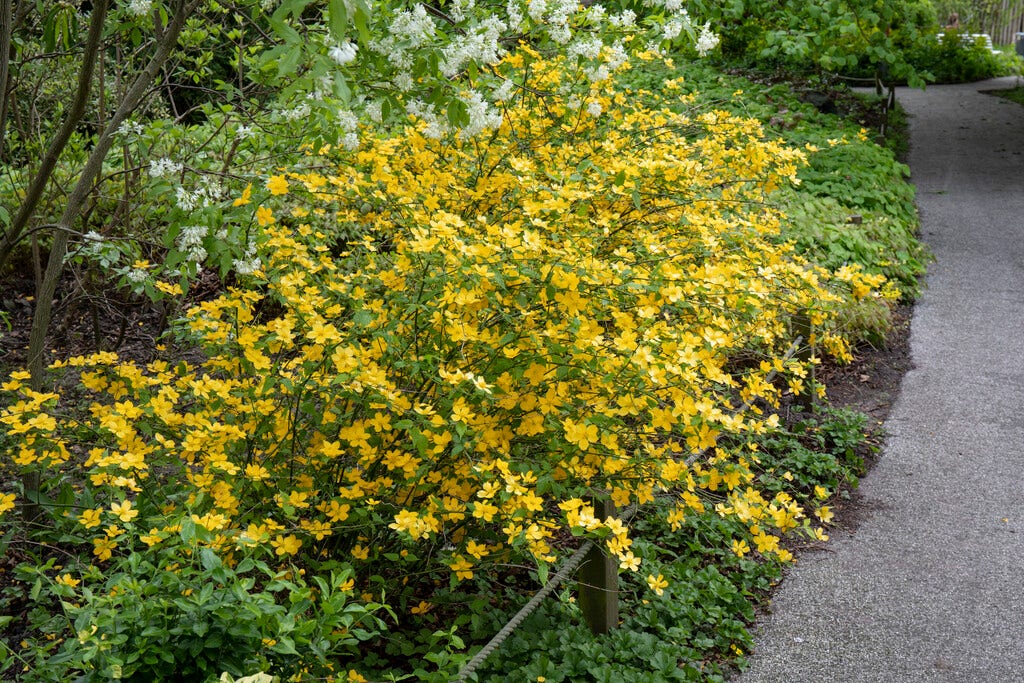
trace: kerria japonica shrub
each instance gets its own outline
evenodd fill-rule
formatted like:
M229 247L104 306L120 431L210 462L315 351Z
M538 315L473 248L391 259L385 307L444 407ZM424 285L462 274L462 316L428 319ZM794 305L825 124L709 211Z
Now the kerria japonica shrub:
M389 137L367 138L361 150L311 149L302 169L282 169L238 199L259 229L259 268L216 298L195 305L179 323L175 345L191 352L143 364L105 353L54 364L78 379L72 396L30 392L17 372L3 387L8 405L1 417L19 467L44 467L54 481L74 481L82 507L57 520L84 534L100 567L129 552L156 552L179 537L183 522L207 530L202 544L230 565L250 555L310 567L331 560L353 566L356 594L397 607L419 605L434 590L428 573L442 570L454 585L508 565L548 566L571 548L573 535L596 539L629 571L642 567L622 516L597 517L592 500L609 497L620 509L661 498L673 530L686 534L687 518L709 506L743 521L755 552L786 561L779 534L811 524L792 496L763 494L755 488L756 438L778 423L774 408L784 392L811 392L809 363L790 355L793 316L810 316L815 346L844 358L848 347L830 328L830 309L843 298L868 296L881 282L850 267L837 276L804 263L787 244L774 243L781 217L768 200L773 189L792 182L805 154L765 138L758 122L715 111L692 115L648 107L612 75L575 100L552 95L565 81L585 77L572 63L531 54L533 87L504 102L501 126L486 136L429 136L430 122L414 118ZM498 67L515 71L527 47Z

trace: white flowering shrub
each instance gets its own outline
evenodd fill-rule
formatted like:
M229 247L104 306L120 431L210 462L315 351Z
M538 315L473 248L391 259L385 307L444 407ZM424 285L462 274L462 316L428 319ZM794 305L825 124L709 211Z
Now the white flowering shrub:
M535 94L529 62L512 72L495 66L521 43L530 45L539 57L567 56L584 77L557 85L555 94L577 107L582 116L601 117L604 107L588 95L593 87L627 64L629 52L669 50L683 41L704 55L718 42L709 25L698 26L679 0L652 0L641 5L600 3L583 6L575 0L453 0L427 4L390 0L243 0L229 6L206 0L196 0L162 83L142 109L119 126L115 150L106 161L102 180L95 189L94 209L78 227L66 261L72 267L99 271L88 280L116 285L154 300L182 294L202 269L244 276L258 271L257 247L261 230L254 209L262 198L277 194L273 181L281 168L299 169L320 150L335 147L357 152L364 143L361 138L413 119L423 121L428 138L465 140L495 132L502 122L502 110L525 93ZM166 24L169 0L112 0L107 41L123 57L111 82L128 82L145 61L146 50ZM98 95L104 111L116 107L116 92L111 87ZM87 24L70 22L68 44L82 39ZM83 157L73 153L63 176L73 177ZM73 67L66 70L66 90L72 89ZM51 215L40 216L40 222L54 222L59 204ZM87 136L80 136L78 150L87 150Z

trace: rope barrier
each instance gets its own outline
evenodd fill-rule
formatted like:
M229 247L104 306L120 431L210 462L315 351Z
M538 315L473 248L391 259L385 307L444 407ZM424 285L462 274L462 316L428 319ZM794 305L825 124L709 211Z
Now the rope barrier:
M594 546L594 541L586 541L531 599L522 607L460 671L451 683L465 683L476 670L540 605L561 583L577 570L587 554ZM804 338L798 335L781 359L783 364L793 357ZM628 521L639 509L635 503L625 510L619 517ZM685 461L687 466L691 465L702 455L706 453L707 448L693 455ZM744 412L752 406L753 401L749 400L734 413L737 414ZM766 382L771 382L779 372L774 368L766 377Z
M457 683L465 683L470 675L484 662L491 653L498 648L559 584L577 569L589 551L594 545L592 541L586 541L565 564L531 600L527 602L505 626L498 632L470 662L466 664L453 681Z

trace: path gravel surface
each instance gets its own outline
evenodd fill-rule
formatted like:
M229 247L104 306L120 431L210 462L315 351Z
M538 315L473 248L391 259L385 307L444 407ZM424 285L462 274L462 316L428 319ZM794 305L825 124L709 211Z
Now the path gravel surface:
M897 96L910 115L912 181L917 186L923 236L934 252L924 292L913 313L910 344L914 368L907 374L885 428L889 435L879 462L861 482L861 492L873 514L852 533L835 533L826 550L804 556L785 580L756 636L756 650L738 683L1015 683L1024 681L1024 107L979 91L1015 86L1014 78L963 85L930 87L925 91L901 89Z

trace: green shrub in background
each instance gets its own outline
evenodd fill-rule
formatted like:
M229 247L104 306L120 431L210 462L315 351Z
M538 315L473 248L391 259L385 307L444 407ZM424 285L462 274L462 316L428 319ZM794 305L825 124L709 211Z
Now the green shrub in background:
M955 31L948 31L930 37L917 43L908 50L908 59L920 70L929 74L931 83L961 83L1020 73L1022 61L1015 53L992 52L980 38L973 41L964 38L966 34Z

